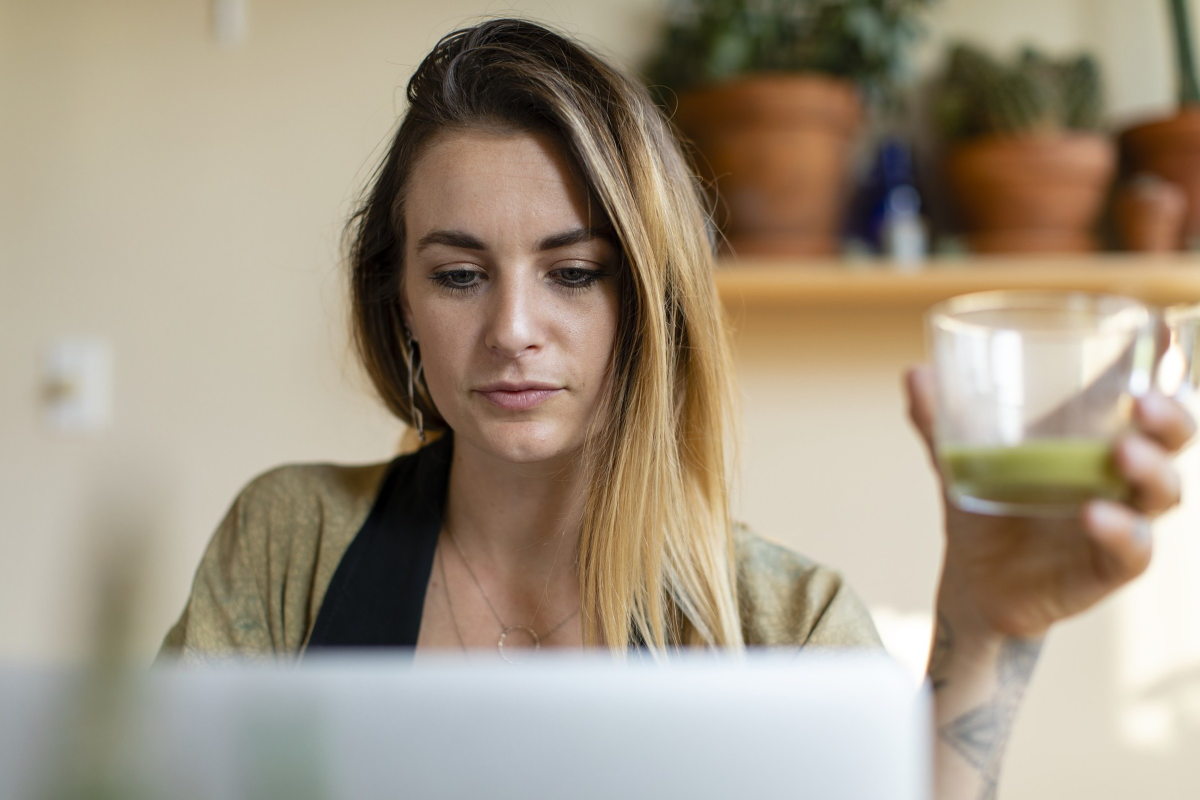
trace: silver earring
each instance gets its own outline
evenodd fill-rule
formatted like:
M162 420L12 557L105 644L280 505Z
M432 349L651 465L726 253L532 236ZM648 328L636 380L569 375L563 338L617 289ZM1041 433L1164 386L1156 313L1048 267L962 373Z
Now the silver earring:
M420 362L411 332L405 331L406 354L408 363L408 397L413 420L420 442L425 443L426 439L424 429L423 414L416 404L415 389L416 384L419 380L423 366Z

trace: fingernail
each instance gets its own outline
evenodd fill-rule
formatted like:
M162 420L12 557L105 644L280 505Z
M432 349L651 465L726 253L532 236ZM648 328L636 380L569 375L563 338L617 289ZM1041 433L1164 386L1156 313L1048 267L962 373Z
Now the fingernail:
M1155 391L1142 396L1138 402L1143 417L1150 419L1160 420L1169 415L1170 411L1169 400L1162 394Z
M1133 534L1136 541L1143 545L1149 543L1152 535L1152 527L1150 522L1145 516L1138 519L1134 529Z
M1129 436L1120 441L1120 458L1127 471L1136 472L1145 472L1152 468L1156 454L1153 446L1146 440L1137 436Z
M1087 510L1092 526L1107 533L1117 531L1127 524L1127 515L1123 508L1116 504L1101 500L1097 500L1088 504Z

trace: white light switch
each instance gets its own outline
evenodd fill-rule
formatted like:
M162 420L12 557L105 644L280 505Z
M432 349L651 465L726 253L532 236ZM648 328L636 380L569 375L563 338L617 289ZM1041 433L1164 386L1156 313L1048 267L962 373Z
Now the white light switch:
M99 432L111 425L113 402L113 353L111 345L105 340L93 337L65 337L52 342L46 352L43 374L44 417L47 424L54 431L65 434L86 434Z
M212 12L213 34L216 41L221 47L234 47L239 45L245 40L247 33L247 0L212 0Z

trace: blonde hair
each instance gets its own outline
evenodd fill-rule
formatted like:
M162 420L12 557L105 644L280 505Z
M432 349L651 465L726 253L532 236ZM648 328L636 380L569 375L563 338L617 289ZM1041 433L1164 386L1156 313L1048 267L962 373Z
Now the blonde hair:
M623 259L619 320L610 369L609 394L589 433L582 458L588 485L578 556L584 643L604 643L619 655L635 642L660 655L677 646L743 647L728 497L733 394L729 350L712 275L714 264L702 195L667 122L641 86L574 41L532 22L499 18L443 37L417 69L407 88L409 108L349 230L355 340L369 376L392 413L411 424L414 416L407 389L409 359L399 301L404 249L404 188L414 163L431 139L449 130L475 128L547 132L562 142L621 244ZM414 398L428 428L446 426L423 385Z

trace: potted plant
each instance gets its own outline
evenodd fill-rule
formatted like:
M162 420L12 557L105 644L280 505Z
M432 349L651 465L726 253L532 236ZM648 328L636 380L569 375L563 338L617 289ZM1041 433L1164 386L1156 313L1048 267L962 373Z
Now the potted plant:
M1181 239L1176 245L1193 244L1200 238L1200 83L1198 79L1192 40L1187 0L1169 0L1175 46L1175 63L1178 92L1178 110L1173 116L1140 124L1126 130L1120 137L1121 150L1132 172L1152 173L1178 186L1186 195L1187 205Z
M919 12L933 0L674 0L669 7L664 37L646 72L649 82L669 109L677 103L674 119L683 136L696 146L698 171L716 186L722 206L718 218L727 243L742 254L808 254L836 252L844 213L850 155L864 116L864 99L885 98L907 70L907 52L922 33Z
M1099 68L1088 55L1057 61L1027 47L1012 64L1002 63L977 48L961 44L952 47L946 68L935 90L935 106L949 150L946 161L947 179L967 225L971 249L980 252L1078 252L1096 249L1095 229L1116 164L1116 150L1111 140L1100 132L1103 115L1103 97Z

